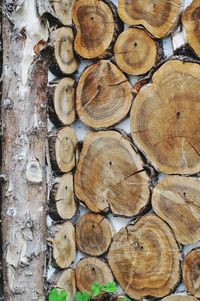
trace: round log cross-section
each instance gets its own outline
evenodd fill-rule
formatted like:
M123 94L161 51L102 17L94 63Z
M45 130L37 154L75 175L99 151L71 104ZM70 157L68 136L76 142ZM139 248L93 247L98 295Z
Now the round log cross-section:
M143 208L148 204L150 194L149 192L148 183L149 179L143 167L143 163L139 155L134 150L126 137L115 131L102 131L98 132L92 132L87 135L84 141L80 158L75 175L74 187L76 196L91 210L95 212L108 211L110 207L112 211L115 215L131 216L138 215Z
M200 90L196 88L200 83L200 67L197 63L186 62L175 60L171 60L162 65L153 75L151 84L142 87L135 99L132 106L131 115L131 131L133 139L139 148L147 157L152 163L156 169L169 174L193 174L200 171L200 129L199 125L200 105Z
M173 234L170 228L159 218L152 215L142 217L142 218L137 221L128 225L126 228L122 228L114 237L108 255L108 261L114 275L121 286L130 297L140 301L145 296L160 297L166 296L175 287L179 280L179 250Z
M56 15L64 25L71 25L72 23L71 12L72 14L72 8L76 0L54 0L53 3L53 5Z
M178 295L172 295L168 296L161 300L162 301L198 301L195 297L183 294L180 295L176 294Z
M184 259L183 264L183 281L185 285L187 290L193 295L198 298L200 298L200 249L194 249L196 250L192 250L189 254L188 253Z

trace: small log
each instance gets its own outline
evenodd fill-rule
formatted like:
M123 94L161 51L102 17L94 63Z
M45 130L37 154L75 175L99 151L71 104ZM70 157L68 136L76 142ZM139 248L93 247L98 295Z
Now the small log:
M75 2L72 11L72 18L77 30L77 34L75 39L74 48L77 53L82 57L87 59L102 58L109 57L112 53L112 49L117 35L119 31L118 23L118 19L115 6L111 2L107 1L95 0L80 0Z
M60 130L57 130L52 133L49 138L49 150L52 168L55 171L65 173L70 171L74 168L75 164L75 150L77 142L77 138L73 129L69 127L65 127Z
M185 285L187 290L193 295L198 298L200 298L200 253L200 249L194 249L196 250L192 250L189 254L188 253L184 259L183 264L183 281Z
M161 218L170 225L175 234L177 240L181 243L185 245L194 243L200 240L200 218L199 220L200 212L200 180L196 178L192 178L176 176L167 176L154 188L152 198L152 205L155 212Z
M99 256L101 255L107 251L110 245L112 238L112 232L111 225L109 219L102 215L89 213L82 216L80 218L76 225L76 243L80 251L92 256Z
M134 223L130 223L126 228L122 228L114 237L108 253L108 261L114 275L121 286L130 297L139 300L146 296L159 297L166 296L177 284L180 278L179 249L171 229L159 218L153 215L149 215L141 218Z
M121 33L116 42L114 48L114 53L116 62L120 69L128 74L133 75L139 75L147 73L152 67L156 64L158 55L157 50L157 45L155 41L143 30L139 28L130 28L125 31Z
M91 286L94 282L98 282L102 285L113 281L113 277L109 267L108 266L104 261L97 258L92 257L88 257L80 260L76 266L75 272L76 276L76 284L78 288L81 292L86 291L91 292Z
M152 163L156 169L169 174L193 174L200 171L200 136L199 125L200 103L200 90L196 88L200 81L200 66L198 64L176 60L171 60L162 65L153 75L152 79L152 83L143 87L135 98L132 107L131 114L131 131L133 139L139 148Z
M75 214L77 209L76 202L74 196L73 180L73 176L72 173L67 173L69 174L65 174L61 177L57 178L56 182L53 186L50 193L50 199L49 208L50 206L49 214L53 220L67 219L71 219Z
M81 120L87 125L94 128L104 128L109 127L119 122L128 114L133 98L131 91L131 85L128 80L120 70L115 65L110 62L105 60L102 60L90 66L84 71L79 80L76 92L76 106L77 112Z
M167 1L166 0L152 1L146 0L142 1L138 0L134 1L120 0L118 2L118 13L120 17L126 24L133 25L143 25L154 37L161 38L169 34L175 29L178 22L180 11L180 7L182 2L181 0Z
M50 243L52 243L53 253L54 265L58 267L64 269L70 266L70 265L74 260L76 255L75 236L75 230L73 225L69 222L65 222L64 224L58 225L55 227L53 237L52 237L48 239Z
M168 296L161 300L162 301L198 301L195 297L187 295L181 295L183 294L179 295L178 294L176 295L172 295Z
M74 301L74 297L76 293L76 287L75 276L75 272L73 269L69 268L66 270L62 271L58 271L54 272L48 282L49 282L52 287L56 287L58 289L65 289L67 292L67 300L70 301Z
M189 44L197 55L200 57L200 34L199 36L200 28L200 19L199 4L200 6L199 0L193 0L191 4L187 7L183 13L182 18L182 22L184 30L186 34L186 39Z
M139 155L133 149L128 139L116 131L101 131L97 132L90 132L86 137L83 143L83 147L75 175L74 187L76 196L92 211L95 212L108 211L110 207L112 211L115 215L131 216L138 215L148 204L150 194L148 186L149 177L143 167L143 163Z
M62 23L64 25L71 25L72 23L72 18L71 16L72 12L72 8L75 2L75 0L53 0L53 5L55 12L56 15Z
M56 84L52 84L47 87L47 96L49 107L49 116L52 122L56 125L60 126L69 125L75 121L75 108L74 104L75 100L74 91L74 85L75 81L71 78L67 77L69 78L64 78L61 80Z

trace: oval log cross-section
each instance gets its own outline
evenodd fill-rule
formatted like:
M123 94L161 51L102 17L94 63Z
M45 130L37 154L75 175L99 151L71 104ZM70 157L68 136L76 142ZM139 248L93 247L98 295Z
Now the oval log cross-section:
M76 92L76 106L77 112L81 120L87 125L94 128L104 128L109 127L121 121L129 112L133 97L131 91L131 85L123 74L115 65L110 62L105 60L101 60L95 64L91 65L84 71L79 80Z
M152 198L152 205L155 212L159 216L170 225L175 234L177 240L184 245L194 243L200 240L200 180L198 179L185 177L175 176L167 176L154 188Z
M167 0L152 1L146 0L140 1L142 0L118 0L118 12L121 19L126 23L130 25L143 25L150 33L156 37L161 38L169 34L174 28L178 20L179 15L180 11L181 0L165 1Z
M111 242L112 236L112 231L110 221L104 216L98 214L94 214L90 213L82 216L80 218L76 225L76 241L77 245L80 250L81 251L89 255L94 256L99 256L106 252L108 249Z
M195 88L200 84L200 66L195 63L184 62L176 60L172 60L165 63L155 72L152 78L152 84L143 86L134 100L131 112L131 131L133 139L140 149L158 170L170 174L193 174L200 171L200 129L199 125L200 105L200 90Z
M176 295L172 295L168 296L161 300L162 301L198 301L195 297L187 295L182 295L184 294L178 295L178 294Z
M186 8L182 16L182 22L184 29L186 33L186 39L187 41L198 56L200 56L200 4L199 0L193 0L191 4Z
M147 73L156 63L157 59L157 47L156 43L144 30L137 28L130 28L125 31L121 33L116 42L114 48L114 53L116 62L120 69L128 74L135 75L139 75Z
M113 280L112 272L108 266L104 261L97 258L92 257L88 257L80 260L76 266L75 272L76 274L76 284L79 290L82 291L86 291L90 292L91 288L91 285L95 282L97 282L103 285L109 282L112 282Z
M114 237L108 255L108 261L114 275L121 286L130 297L139 300L146 296L158 297L162 297L168 294L175 286L179 280L179 250L173 234L170 228L159 218L152 215L142 217L142 218L137 221L128 225L126 228L122 228Z
M192 250L189 254L188 253L184 259L183 264L183 281L185 285L187 290L193 295L198 298L200 298L200 249L194 249L196 250Z
M72 23L72 16L71 18L73 4L74 4L76 0L54 0L53 3L53 5L56 15L60 20L63 24L64 25L71 25Z
M92 132L87 135L84 141L80 158L75 175L75 180L74 187L76 196L85 203L88 208L94 212L107 211L110 207L113 213L117 215L130 216L138 215L143 208L147 205L149 198L149 193L148 184L149 178L143 168L143 163L140 157L133 149L129 141L122 135L115 131L101 131L99 132Z
M113 4L109 3L105 3L105 1L97 0L80 0L75 2L72 12L72 17L76 27L77 31L77 35L75 39L74 48L77 53L83 58L90 59L99 57L103 58L109 55L118 32L117 16L115 12L115 8Z

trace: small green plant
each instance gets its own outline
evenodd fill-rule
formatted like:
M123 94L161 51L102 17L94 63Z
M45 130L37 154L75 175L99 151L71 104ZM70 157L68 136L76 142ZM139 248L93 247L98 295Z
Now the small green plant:
M92 285L91 289L92 295L92 297L96 297L97 296L101 293L104 292L111 293L115 293L117 290L117 286L115 282L110 282L104 285L99 284L101 283L95 282Z
M55 289L52 289L49 295L49 296L48 300L51 301L66 301L67 299L67 293L65 289L64 291L64 289L59 292L58 289L54 288Z

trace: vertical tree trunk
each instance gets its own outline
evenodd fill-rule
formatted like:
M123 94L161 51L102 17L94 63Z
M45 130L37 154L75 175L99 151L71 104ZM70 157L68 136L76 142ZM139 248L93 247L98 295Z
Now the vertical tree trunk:
M13 1L5 0L3 9L4 13L3 20L3 75L2 98L2 126L3 136L2 165L3 187L2 216L3 250L3 266L5 297L5 301L17 301L44 300L44 274L46 239L46 195L45 162L46 118L46 104L47 64L40 58L34 58L33 48L39 41L44 40L47 35L47 28L40 22L36 1L29 0L21 1Z

